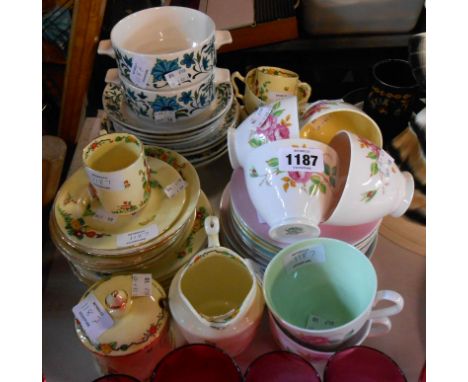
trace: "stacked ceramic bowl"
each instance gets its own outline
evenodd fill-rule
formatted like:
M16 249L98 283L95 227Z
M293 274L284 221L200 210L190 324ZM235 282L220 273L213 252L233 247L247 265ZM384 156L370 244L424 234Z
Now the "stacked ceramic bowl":
M157 147L146 147L134 136L122 133L115 133L102 136L91 142L83 152L84 166L67 179L57 194L50 217L51 238L58 249L66 258L77 277L87 285L115 273L126 272L150 273L166 289L178 269L190 260L193 255L205 245L206 235L203 229L203 221L212 211L208 200L201 190L197 172L187 159L173 151ZM126 157L126 151L120 151L122 144L140 152L137 156L145 163L143 168L137 171L137 161L126 168L122 158ZM141 201L138 194L128 194L135 186L141 194ZM121 195L126 197L116 205L112 203ZM109 172L111 168L120 167L124 168ZM89 158L98 157L89 162ZM117 149L106 149L113 146Z
M106 76L107 84L103 93L103 106L113 126L114 131L135 134L144 144L161 146L182 153L194 166L201 166L217 159L227 151L226 142L227 128L236 126L240 108L234 100L229 70L216 68L216 49L232 41L229 31L216 31L214 21L204 13L184 7L165 6L142 10L124 18L113 27L110 40L100 41L98 53L108 55L116 59L118 68L109 70Z
M251 260L257 265L257 269L261 275L273 257L288 244L272 240L268 233L269 227L257 212L249 197L242 169L238 168L233 173L230 181L224 190L220 205L220 215L223 233L222 238L224 243L238 253ZM319 225L321 232L320 237L332 238L344 241L354 246L370 258L376 248L381 218L370 223L352 226L336 226L324 224Z
M301 118L302 130L299 125L297 98L289 97L261 107L242 122L237 129L229 129L228 135L229 157L235 172L229 189L225 193L223 204L225 227L233 234L227 239L242 244L263 267L286 244L316 237L330 237L345 241L365 252L370 250L375 239L380 221L386 215L401 216L411 203L415 185L411 175L398 169L393 160L381 147L381 134L376 124L358 108L340 101L321 101L309 106ZM377 143L372 142L368 137L374 138Z

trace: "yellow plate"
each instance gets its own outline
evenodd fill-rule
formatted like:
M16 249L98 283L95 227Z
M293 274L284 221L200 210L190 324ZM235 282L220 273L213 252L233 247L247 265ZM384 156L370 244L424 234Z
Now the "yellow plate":
M162 234L174 223L181 212L186 199L186 194L185 190L170 198L164 193L165 188L181 179L180 174L168 164L158 159L148 158L148 163L151 169L151 194L147 204L144 208L134 214L125 216L117 216L105 212L101 206L98 199L90 197L88 189L89 181L83 168L79 170L69 178L61 188L57 196L54 208L56 221L62 233L66 234L69 240L81 248L103 250L110 250L138 245L155 238Z

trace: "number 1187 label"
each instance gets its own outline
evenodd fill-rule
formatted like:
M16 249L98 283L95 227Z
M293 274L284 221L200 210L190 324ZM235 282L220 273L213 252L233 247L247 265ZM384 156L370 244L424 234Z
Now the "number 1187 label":
M279 171L284 171L323 172L324 170L324 166L323 153L321 149L307 148L285 148L280 150L279 155Z

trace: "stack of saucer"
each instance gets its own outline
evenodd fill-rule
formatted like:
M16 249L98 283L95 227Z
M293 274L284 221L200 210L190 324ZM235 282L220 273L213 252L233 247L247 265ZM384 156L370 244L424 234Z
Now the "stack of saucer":
M50 229L52 241L68 261L73 271L80 280L88 285L112 274L124 272L151 273L154 279L167 289L175 273L205 245L206 235L203 226L204 218L213 212L209 202L200 188L199 178L195 169L182 155L170 150L151 146L145 148L145 159L149 169L151 190L146 205L134 213L121 215L104 209L101 201L90 192L89 169L83 167L76 172L63 184L56 197L50 217ZM117 139L121 134L105 135L94 141L96 147L100 146L99 139Z
M111 33L111 40L101 41L98 52L116 58L118 69L109 70L106 77L107 84L103 93L103 106L116 132L123 132L135 135L145 144L169 148L182 154L195 166L203 166L219 158L227 151L226 142L227 128L236 126L239 115L239 107L233 96L229 70L216 68L216 49L232 41L229 31L216 31L213 20L205 14L188 8L167 6L147 9L126 17L115 25Z
M238 168L233 173L230 181L223 192L220 207L220 212L223 236L223 241L235 251L252 260L258 265L260 270L264 270L270 261L281 249L285 248L287 244L272 240L268 234L269 226L261 219L251 201L248 193L242 168ZM378 230L382 219L370 223L353 226L336 226L324 224L320 224L321 233L320 237L339 239L353 245L367 256L371 257L377 244Z

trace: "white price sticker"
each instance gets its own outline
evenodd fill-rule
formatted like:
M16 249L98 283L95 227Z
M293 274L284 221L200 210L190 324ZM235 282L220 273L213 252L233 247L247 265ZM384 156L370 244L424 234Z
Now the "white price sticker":
M132 68L130 72L130 80L137 85L144 87L146 86L152 65L152 60L144 57L145 56L133 56Z
M176 70L169 73L165 74L165 78L171 88L179 87L182 83L190 80L189 74L186 70L185 68L180 68Z
M306 326L307 329L318 330L325 329L329 329L335 327L336 325L335 321L331 319L325 319L319 316L312 314L308 317L308 318Z
M155 121L162 122L176 122L175 111L171 110L166 110L164 111L160 111L154 112L154 117Z
M259 108L252 114L251 114L247 120L251 128L251 129L255 129L263 125L271 112L273 105L267 105Z
M117 221L117 217L114 215L109 213L103 209L101 208L100 208L96 210L94 215L92 217L93 219L101 221L106 223L113 224Z
M132 277L132 296L150 296L152 295L151 291L152 285L152 275L150 274L133 274Z
M270 91L268 94L270 101L274 101L281 100L285 98L291 97L291 94L284 92L276 92Z
M155 237L159 234L159 228L154 224L148 226L144 229L139 230L118 235L117 238L117 245L120 247L124 247L147 241Z
M168 198L171 198L187 187L187 182L185 182L181 177L180 179L164 188L164 191Z
M86 334L93 343L97 343L100 335L109 329L114 325L113 319L97 299L93 293L90 293L87 297L72 308L73 313L75 317L80 323Z
M285 148L279 150L279 170L288 172L291 171L314 172L324 172L324 166L323 153L321 149L307 148Z
M325 248L323 245L317 245L313 247L308 248L289 254L284 258L283 263L286 268L288 272L292 272L303 266L303 265L310 264L324 263L326 261Z
M89 179L92 185L98 188L108 190L116 191L120 191L124 189L124 180L120 174L113 174L109 173L105 174L91 169L92 168L85 167Z

